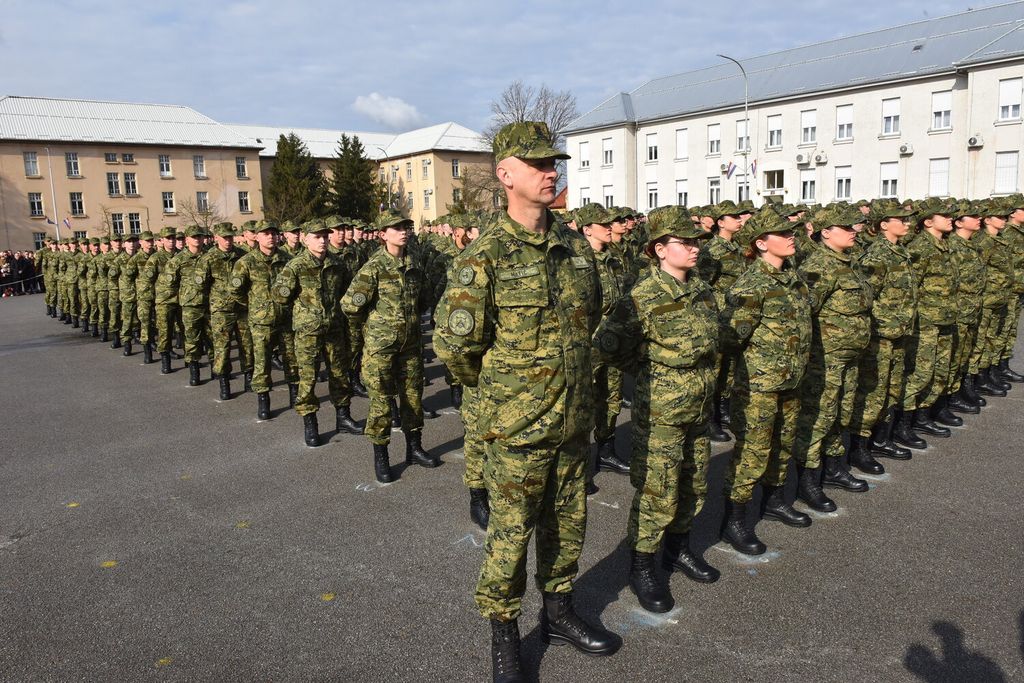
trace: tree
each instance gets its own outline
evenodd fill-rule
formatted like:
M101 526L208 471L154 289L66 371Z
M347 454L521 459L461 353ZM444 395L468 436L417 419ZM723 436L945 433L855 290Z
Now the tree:
M382 189L376 180L376 163L368 158L358 136L350 137L343 133L340 139L336 157L331 164L332 176L329 182L329 204L333 213L347 217L356 218L370 222L377 216L381 203ZM386 187L384 193L386 197Z
M201 210L190 197L177 202L176 212L180 217L182 227L186 227L190 225L197 225L209 230L218 223L225 222L228 218L220 213L218 205L214 202L209 204L206 208Z
M456 213L467 211L485 210L495 208L495 195L500 199L504 197L501 186L496 176L494 166L490 164L466 164L461 172L459 181L461 192L461 198L457 205L449 205L449 211Z
M302 140L292 132L286 136L282 134L278 140L276 156L264 194L264 212L267 218L279 222L290 220L299 223L326 215L328 196L326 182L322 172Z

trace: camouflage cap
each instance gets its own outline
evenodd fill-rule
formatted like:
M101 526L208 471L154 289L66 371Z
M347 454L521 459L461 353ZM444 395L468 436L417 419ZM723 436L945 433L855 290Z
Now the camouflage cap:
M620 207L616 206L606 209L609 222L620 222L630 217L630 210L626 207Z
M1011 212L1020 209L1024 209L1024 194L1016 193L1017 194L1012 194L1004 198L1004 201L1011 210Z
M140 240L151 240L156 239L154 235L150 230L146 230L141 232L136 237Z
M544 159L548 158L569 159L569 155L555 148L553 144L553 137L546 123L542 122L525 121L507 124L495 136L492 146L494 157L498 161L511 157L515 157L523 159Z
M139 236L135 234L127 233L129 234L115 236L120 240L125 242L138 240Z
M251 220L244 222L241 226L242 231L253 231L255 226L257 222L256 220Z
M100 245L107 244L109 245L111 241L109 237L105 236L100 238L99 239L99 243Z
M162 238L175 238L177 232L175 228L171 227L163 227L158 235Z
M446 222L452 229L463 229L466 227L468 220L468 216L465 214L452 214L446 217Z
M330 229L339 228L344 225L348 224L348 221L339 215L332 215L323 220L326 227Z
M922 219L937 215L951 216L954 208L949 201L936 197L931 197L918 202L914 211L905 209L899 204L893 201L880 201L873 206L871 212L872 219L876 222L880 222L888 218L906 218L916 215L918 219Z
M384 211L378 215L377 219L374 221L373 228L379 230L396 227L405 227L413 225L412 219L406 218L398 214L391 211Z
M724 200L712 206L710 215L717 220L718 219L725 216L739 216L742 212L738 206L731 200Z
M214 227L213 234L219 237L234 237L236 233L232 224L230 223L219 223Z
M753 214L733 237L734 241L740 246L744 248L748 247L761 236L767 234L790 232L794 230L795 224L789 221L777 212L771 204L767 204Z
M184 231L177 231L174 236L176 240L177 239L180 240L185 238L185 236Z
M280 232L297 232L301 230L301 227L290 220L287 220L280 224Z
M577 222L580 227L593 224L608 225L616 219L617 214L606 209L600 204L595 202L591 202L577 209L575 214Z
M185 228L184 235L186 237L204 237L211 236L210 232L205 227L197 225L190 225Z
M280 231L279 226L272 220L261 220L257 221L253 229L254 232L275 231Z
M649 241L653 242L665 236L672 236L684 239L709 239L712 235L693 223L688 213L683 206L667 206L661 208L656 212L652 212L648 223Z
M97 247L100 243L100 239L95 237L87 239L88 244L93 245L97 245Z
M328 228L323 220L317 219L313 219L303 223L301 226L301 230L303 234L313 234L323 232L327 232L331 229Z
M980 209L980 215L982 218L995 217L1000 217L1004 218L1009 216L1015 210L1002 198L993 198L978 202Z
M830 208L822 208L815 212L811 220L814 232L819 232L825 229L833 227L839 227L848 228L863 221L863 215L858 211L839 206Z
M736 205L738 210L742 215L744 213L751 214L755 213L756 209L752 200L747 199L741 201Z
M109 240L111 242L118 242L123 241L124 237L123 235L117 233L113 233L115 234L110 235Z

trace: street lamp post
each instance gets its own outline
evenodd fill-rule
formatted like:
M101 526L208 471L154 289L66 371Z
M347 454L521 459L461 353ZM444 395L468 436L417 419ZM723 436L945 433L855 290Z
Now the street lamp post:
M390 211L393 207L392 196L391 177L390 158L385 149L379 146L374 146L384 154L386 162L386 174L388 193L388 210Z
M719 53L717 56L732 62L737 65L740 70L744 80L744 116L745 128L743 156L744 158L744 178L745 196L749 199L750 192L749 171L749 160L750 142L751 138L749 126L749 84L747 74L742 64L736 59Z

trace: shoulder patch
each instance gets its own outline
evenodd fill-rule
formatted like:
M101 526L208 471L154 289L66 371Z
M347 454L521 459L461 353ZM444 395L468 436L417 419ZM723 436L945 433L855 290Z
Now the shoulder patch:
M606 331L598 337L598 343L600 350L606 353L614 353L618 351L620 347L620 340L617 334L610 331Z
M463 308L457 308L451 311L448 320L448 327L454 335L463 336L467 336L473 331L475 324L473 315L467 310Z
M195 275L193 279L196 284L203 284L204 280L202 276L197 274L198 275Z
M287 298L290 294L290 289L286 286L282 286L278 290L279 295L284 298Z
M470 285L473 281L475 277L475 272L473 268L467 265L461 268L458 273L457 278L459 283L464 286Z
M752 327L750 323L744 321L739 323L736 328L737 335L741 338L745 338L749 336L752 332Z
M352 301L354 305L359 306L363 306L367 302L367 298L364 292L355 292L352 297Z
M571 257L572 265L577 269L585 269L589 268L588 260L584 257L580 256Z
M240 287L243 283L242 278L241 278L237 276L233 277L231 281L231 285L236 288Z

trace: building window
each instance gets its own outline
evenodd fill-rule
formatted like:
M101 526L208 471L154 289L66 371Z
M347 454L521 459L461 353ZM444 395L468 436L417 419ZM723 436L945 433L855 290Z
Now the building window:
M33 236L34 250L38 251L44 248L44 242L46 238L46 233L42 232L33 232Z
M852 195L852 166L837 166L835 169L835 199L840 200L849 200Z
M578 149L579 168L584 169L590 167L589 148L589 142L580 142Z
M83 192L69 192L70 206L70 214L74 216L81 216L85 215L83 196Z
M411 161L406 163L406 182L412 181L413 177L412 163Z
M140 213L129 213L128 215L129 227L130 234L137 235L141 233L141 222Z
M105 163L118 163L118 155L115 151L115 153L105 153L104 155Z
M159 173L161 177L172 177L172 172L171 161L169 155L159 155Z
M613 159L612 138L606 138L602 140L602 150L603 154L602 159L602 164L605 166L611 166L613 163Z
M949 158L936 158L929 161L929 196L940 197L945 197L949 195Z
M688 205L688 182L685 178L680 180L676 180L676 201L677 205L684 206Z
M579 206L583 206L590 203L590 187L580 187L580 197Z
M801 144L812 144L816 142L816 110L807 110L801 112L800 116L801 120Z
M1008 120L1017 120L1021 118L1022 78L999 80L999 120L1003 121Z
M767 148L778 148L782 147L782 115L772 115L767 117L768 144Z
M675 130L675 159L684 159L688 158L688 129L684 128Z
M124 235L124 219L122 213L113 213L110 215L111 223L111 227L114 234L119 235Z
M721 179L718 177L714 177L708 179L708 204L718 204L721 200Z
M136 173L124 173L124 184L125 194L129 196L134 196L138 195L138 191L136 179Z
M73 231L73 237L80 242L87 238L87 231L84 230L80 231Z
M614 204L613 186L607 185L603 187L603 192L604 202L605 208L612 208Z
M236 171L236 177L239 179L248 179L247 166L247 162L246 157L242 156L235 157Z
M391 182L396 182L397 180L398 170L398 166L394 164L391 168Z
M30 216L35 217L40 217L44 216L43 209L42 197L41 193L28 193L28 200L30 211Z
M39 174L38 160L36 152L24 152L23 156L25 175L28 176L38 176Z
M784 170L772 170L765 172L765 186L766 190L774 191L783 190L784 188Z
M460 174L460 163L458 158L453 158L451 161L452 177L457 178L461 177Z
M204 191L198 191L196 194L196 211L203 213L208 213L210 209L208 196L208 192Z
M457 204L461 203L462 195L462 191L458 188L453 188L453 203Z
M885 198L894 198L898 196L898 162L886 162L880 164L880 197Z
M428 189L423 191L423 209L430 209L430 198L431 190Z
M413 191L412 193L411 191L407 193L407 197L408 209L411 210L414 208L414 198Z
M66 170L67 177L79 177L80 173L78 155L76 152L65 152Z
M656 162L658 159L658 152L657 133L646 134L647 156L647 162Z
M741 202L750 199L750 187L747 182L745 174L737 174L736 178L737 184L737 201Z
M122 163L135 163L134 153L122 153Z
M853 137L853 105L841 105L836 107L836 117L837 123L836 140L851 140Z
M801 191L800 196L802 202L812 202L816 201L816 171L812 169L800 171L800 183Z
M721 153L721 128L720 124L711 124L707 126L707 138L708 142L707 151L708 155L717 155Z
M422 175L422 179L428 179L429 175L429 170L430 160L426 159L421 160Z
M657 183L647 183L647 203L648 209L653 209L658 207L658 190Z
M174 192L162 192L162 204L164 213L174 213L175 211Z
M107 173L106 175L108 191L108 195L113 197L121 195L120 186L120 179L119 174L115 172L116 173Z
M198 179L202 179L206 178L205 164L204 155L193 155L193 163L194 177Z
M932 130L951 129L951 123L952 90L938 92L932 93L932 114L933 112L932 126Z
M900 132L900 98L891 98L882 101L882 135L898 135Z
M1012 193L1018 191L1018 151L1011 151L1009 152L1001 152L996 154L995 169L995 182L994 193L1001 194Z
M747 129L747 119L736 121L736 150L741 152L749 150L750 141Z
M242 213L250 213L249 192L247 191L240 191L238 194L238 199L239 211Z

